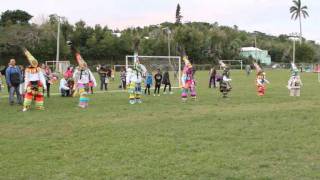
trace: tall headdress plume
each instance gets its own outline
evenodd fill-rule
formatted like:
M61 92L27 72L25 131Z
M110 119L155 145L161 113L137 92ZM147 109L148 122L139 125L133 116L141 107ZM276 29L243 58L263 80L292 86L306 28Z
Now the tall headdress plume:
M79 66L79 67L83 67L87 65L87 64L83 58L82 57L79 51L76 49L71 41L67 41L67 45L70 47L71 51L74 55L77 62Z
M23 48L23 51L29 62L32 67L38 67L38 62L29 51L25 48Z

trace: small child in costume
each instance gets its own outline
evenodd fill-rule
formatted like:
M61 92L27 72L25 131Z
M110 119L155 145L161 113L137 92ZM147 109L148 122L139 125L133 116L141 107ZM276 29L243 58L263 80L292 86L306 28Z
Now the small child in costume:
M270 83L266 78L266 74L257 63L254 63L254 67L255 66L257 72L256 83L258 96L263 96L265 95L266 85Z
M231 83L229 83L233 80L231 79L230 78L230 71L229 67L228 67L221 61L219 61L220 65L224 70L223 71L222 78L220 80L220 92L222 93L223 97L223 98L227 98L228 93L231 91L232 87L231 88Z
M266 85L267 84L269 84L269 82L265 77L265 72L261 71L257 73L256 84L257 88L258 96L263 96L265 95Z
M152 73L148 73L146 79L145 84L146 84L145 89L145 93L146 95L148 91L148 95L150 95L150 89L152 85L153 81Z
M28 60L30 64L30 66L25 69L25 86L24 88L26 92L25 94L23 108L23 112L24 112L30 109L33 100L35 101L35 105L37 110L43 110L44 108L44 99L43 92L46 88L46 81L43 73L41 69L38 65L38 62L31 54L27 49L23 49L24 53Z
M134 62L134 67L133 69L129 68L127 69L126 80L128 90L129 94L129 103L133 105L134 104L138 103L140 104L142 103L141 96L142 91L141 86L143 78L146 75L147 71L144 65L140 64L138 57L139 56L136 56Z
M77 69L75 70L73 78L75 79L75 87L80 96L79 101L79 107L82 108L86 108L88 107L89 99L88 94L90 91L91 86L88 84L92 83L92 87L96 87L97 85L94 75L92 73L89 68L88 68L86 63L81 63Z
M183 59L185 64L182 75L181 79L182 85L182 93L181 95L182 101L186 101L188 96L189 93L191 97L194 100L196 100L196 90L195 92L196 84L194 78L194 70L191 63L190 62L186 56Z
M290 96L300 97L298 96L300 96L301 86L303 86L302 81L299 75L299 71L295 64L293 62L292 64L292 73L290 78L288 82L288 86L287 86L290 92Z
M79 107L82 108L87 108L89 104L89 99L88 94L91 88L92 87L96 87L97 85L96 80L90 69L88 68L87 64L83 59L80 54L80 52L76 50L72 43L72 42L69 41L67 42L75 56L75 58L79 66L75 69L73 76L74 82L75 80L74 90L80 95L79 102Z

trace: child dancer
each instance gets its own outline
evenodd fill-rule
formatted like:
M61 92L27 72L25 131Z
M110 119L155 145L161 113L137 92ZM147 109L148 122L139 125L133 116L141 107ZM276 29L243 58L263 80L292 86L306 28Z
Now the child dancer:
M231 88L231 83L229 83L233 80L230 79L230 71L229 67L228 67L221 61L219 61L220 65L224 70L223 71L222 78L220 80L220 91L223 95L223 98L227 98L228 93L231 91L232 87Z
M292 73L290 78L288 82L288 86L287 86L290 92L290 96L294 96L298 97L300 96L301 86L303 85L302 82L302 81L299 75L299 71L295 64L293 62L292 65Z
M129 95L129 102L130 104L134 104L138 103L140 104L142 103L141 96L141 85L143 77L146 75L147 71L144 65L140 64L140 62L137 56L136 55L134 62L134 67L133 69L129 68L127 70L127 74L126 81L128 89Z
M154 95L155 97L157 92L159 97L160 95L160 89L163 76L162 75L160 72L160 69L158 69L157 72L154 77L155 81L155 86Z
M147 77L146 78L146 82L145 93L146 95L148 91L148 95L150 95L150 89L152 85L153 81L152 77L152 73L148 73Z
M195 89L196 85L194 78L194 70L191 63L190 62L187 57L186 55L183 59L185 64L183 71L182 78L181 76L182 88L182 93L181 95L182 101L186 101L189 93L190 93L191 98L194 100L196 99L196 93Z
M255 66L257 72L256 83L258 96L263 96L265 95L266 85L270 83L266 78L266 74L257 63L254 63L254 67Z
M90 83L92 84L92 87L96 87L97 84L94 76L91 71L88 67L86 63L82 58L79 52L75 48L70 41L68 44L71 48L71 50L75 55L76 61L78 62L78 66L75 71L73 75L73 76L75 83L74 87L75 91L75 92L79 93L80 97L79 100L79 107L82 108L86 108L88 107L89 99L88 94L90 86L91 86Z

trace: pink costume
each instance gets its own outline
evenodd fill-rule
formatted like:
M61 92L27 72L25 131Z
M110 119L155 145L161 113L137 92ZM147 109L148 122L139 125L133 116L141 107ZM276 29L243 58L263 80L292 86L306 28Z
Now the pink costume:
M185 67L184 65L183 73L181 78L182 84L182 92L181 97L183 101L186 101L188 96L189 93L192 99L196 99L196 93L195 89L196 85L194 78L194 73L193 68L190 62L187 58L188 57L184 57Z

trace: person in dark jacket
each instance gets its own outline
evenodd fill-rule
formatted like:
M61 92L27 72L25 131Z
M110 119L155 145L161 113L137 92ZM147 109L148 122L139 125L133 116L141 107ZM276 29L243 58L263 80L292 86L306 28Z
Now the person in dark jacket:
M171 87L170 76L168 70L166 70L163 75L163 78L162 82L164 85L164 89L163 93L166 94L166 89L168 85L169 88L169 93L172 94Z
M212 83L214 88L216 88L216 77L217 73L216 68L211 68L209 75L210 77L209 84L209 88L211 88L212 87Z
M9 64L10 64L8 68L6 70L6 81L9 88L9 101L10 105L13 105L14 103L14 95L16 92L17 98L17 102L22 105L22 96L21 96L19 88L20 88L20 84L22 81L22 74L20 69L17 65L16 67L16 63L15 59L11 59Z
M105 66L101 66L99 70L98 71L100 78L100 90L103 91L103 90L107 91L107 84L108 86L107 81L107 77L108 79L107 74L107 70Z
M160 95L160 90L162 79L163 78L161 73L159 68L157 71L157 72L154 77L155 83L154 97L156 94L157 92L159 97Z

